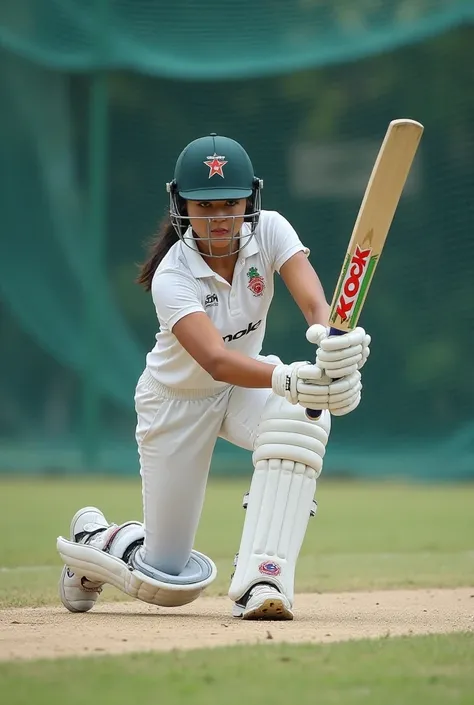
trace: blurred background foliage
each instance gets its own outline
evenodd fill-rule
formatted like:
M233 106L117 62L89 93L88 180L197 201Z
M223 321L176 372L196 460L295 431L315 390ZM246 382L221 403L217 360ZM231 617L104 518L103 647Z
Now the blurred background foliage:
M168 204L164 184L171 178L176 157L186 143L213 130L243 142L264 185L264 208L280 210L301 234L330 299L373 161L390 119L412 117L425 125L425 135L360 322L373 336L373 354L364 374L364 401L355 415L335 421L328 467L347 474L473 477L474 473L474 379L465 359L474 342L474 131L474 2L433 0L274 0L234 3L145 0L43 0L4 0L0 8L0 144L1 154L0 223L0 469L135 472L133 390L158 326L150 297L134 283L138 263ZM279 281L264 349L290 361L312 355L304 336L305 323ZM250 459L220 443L215 463L216 473L237 472Z

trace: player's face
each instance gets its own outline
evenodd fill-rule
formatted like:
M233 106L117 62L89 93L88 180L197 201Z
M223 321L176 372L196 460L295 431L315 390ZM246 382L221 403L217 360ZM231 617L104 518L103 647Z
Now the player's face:
M235 200L203 201L187 201L187 211L193 231L197 237L201 240L200 247L203 251L225 252L226 248L232 250L236 249L233 238L237 237L243 224L246 206L246 198Z

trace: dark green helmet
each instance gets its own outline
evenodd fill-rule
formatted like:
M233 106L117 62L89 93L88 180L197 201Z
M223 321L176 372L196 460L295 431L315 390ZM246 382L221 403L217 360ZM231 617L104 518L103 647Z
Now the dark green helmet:
M251 161L246 151L238 142L226 137L212 134L193 141L183 150L178 158L175 169L174 178L179 195L185 199L196 200L222 200L251 197L254 186L255 175Z
M202 201L247 199L245 221L250 224L250 232L245 237L235 233L237 242L236 251L242 248L252 237L259 220L261 205L260 189L264 183L255 176L251 160L243 147L233 139L212 133L209 136L198 138L186 146L177 159L173 181L167 184L167 189L170 194L170 217L179 237L186 243L185 233L189 225L183 199Z

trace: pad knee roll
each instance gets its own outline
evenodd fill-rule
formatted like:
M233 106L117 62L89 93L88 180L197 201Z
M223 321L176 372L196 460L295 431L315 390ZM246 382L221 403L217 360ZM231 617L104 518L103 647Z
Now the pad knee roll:
M298 405L293 405L283 398L271 393L264 409L260 422L253 455L254 466L261 460L288 460L306 465L314 470L316 478L320 476L331 426L331 417L329 411L323 411L318 420L310 420L306 415L305 409Z

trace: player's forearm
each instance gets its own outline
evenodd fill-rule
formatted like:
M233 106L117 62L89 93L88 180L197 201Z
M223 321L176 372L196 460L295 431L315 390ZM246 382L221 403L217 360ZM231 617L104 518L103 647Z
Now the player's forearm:
M271 388L272 384L272 375L275 365L270 364L253 359L237 351L233 351L225 350L213 360L208 371L215 380L237 386L249 388Z
M317 274L303 253L299 252L287 261L281 268L280 273L286 285L292 296L309 325L317 324L327 325L328 317L330 308L327 302L324 290Z
M302 312L308 324L309 325L318 324L327 325L330 309L329 305L325 299L320 299L309 304Z

